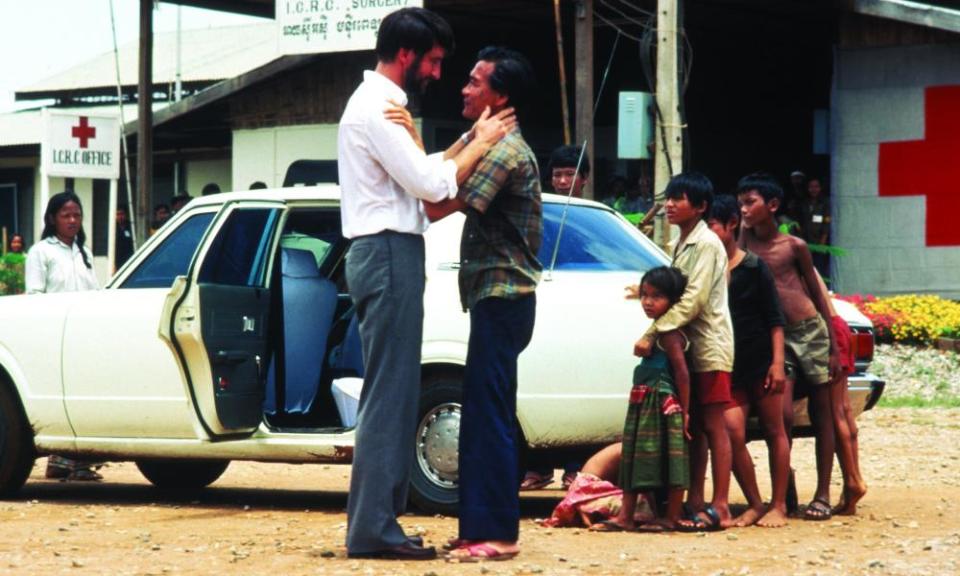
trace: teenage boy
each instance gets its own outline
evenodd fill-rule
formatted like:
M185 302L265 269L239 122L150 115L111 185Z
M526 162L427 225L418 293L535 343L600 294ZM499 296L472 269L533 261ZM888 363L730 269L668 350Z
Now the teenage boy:
M818 481L815 495L803 514L808 520L825 520L831 517L829 493L833 462L834 444L833 410L831 400L833 382L839 363L827 299L820 289L809 249L803 239L780 233L775 217L784 197L783 190L772 176L757 173L742 178L738 184L738 195L743 223L740 245L758 255L767 265L773 274L786 322L784 332L787 379L783 397L784 422L789 438L793 421L793 393L797 378L802 379L810 388L809 412L815 429Z
M688 284L680 301L654 323L635 345L635 354L643 358L650 354L658 334L683 328L690 341L689 359L692 385L691 419L695 432L691 448L691 487L688 498L689 507L701 511L680 522L679 529L689 531L718 530L732 525L728 502L731 462L731 446L723 414L731 399L730 390L734 356L732 326L728 306L726 273L727 257L723 244L704 221L713 199L713 185L707 177L698 172L680 173L671 179L665 190L667 220L680 228L679 238L672 246L673 266L679 268L688 277ZM704 441L712 454L713 498L710 505L703 507L705 501L703 489L707 461ZM637 287L629 287L632 296Z
M765 263L753 253L737 246L737 232L740 226L739 207L734 196L725 195L715 198L707 222L709 227L723 242L729 261L729 304L734 330L734 363L731 392L733 400L725 415L733 456L733 471L749 504L749 509L733 521L736 526L758 525L765 527L778 527L786 524L786 503L790 450L783 422L782 396L785 383L783 333L784 319L773 277ZM758 414L768 447L770 469L773 491L769 507L765 506L759 492L752 460L746 444L746 422L751 409Z

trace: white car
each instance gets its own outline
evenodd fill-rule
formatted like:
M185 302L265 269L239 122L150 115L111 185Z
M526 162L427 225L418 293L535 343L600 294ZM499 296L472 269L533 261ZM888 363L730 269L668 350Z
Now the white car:
M219 478L231 460L313 463L350 463L355 436L338 409L330 388L335 378L363 375L354 311L342 279L347 242L340 234L339 191L334 185L232 193L196 198L145 244L101 292L13 296L0 299L0 495L11 495L23 485L36 457L53 453L97 460L135 461L146 477L161 489L200 489ZM648 324L637 302L624 299L624 286L637 282L645 270L668 262L663 252L616 213L599 203L544 195L543 281L539 287L536 326L532 342L520 358L518 419L528 451L577 452L581 454L616 440L620 434L634 365L631 346ZM461 379L470 320L460 307L456 282L463 215L454 215L432 226L427 234L427 277L421 420L410 447L417 452L410 498L423 509L448 511L455 508ZM850 381L855 410L868 409L879 397L883 384L862 373ZM872 352L872 327L850 307L842 311L858 332L865 363Z

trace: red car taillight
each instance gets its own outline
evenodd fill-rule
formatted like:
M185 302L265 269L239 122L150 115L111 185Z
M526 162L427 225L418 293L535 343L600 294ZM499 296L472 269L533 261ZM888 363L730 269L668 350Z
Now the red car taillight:
M853 331L851 341L855 358L857 362L871 362L874 354L874 337L872 332L868 330L860 331Z

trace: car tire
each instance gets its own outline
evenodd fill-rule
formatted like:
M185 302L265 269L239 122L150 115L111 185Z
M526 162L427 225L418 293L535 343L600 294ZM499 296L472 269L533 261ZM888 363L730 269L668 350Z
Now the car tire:
M9 384L0 379L0 497L6 498L14 495L22 488L32 469L36 458L36 454L32 439L32 431L28 425L20 404L12 392Z
M414 447L415 453L410 485L410 500L419 509L427 513L451 515L456 513L459 499L458 488L458 450L462 379L458 374L442 374L425 377L423 385Z
M137 469L157 488L166 492L178 494L186 494L198 492L216 481L225 471L229 465L229 460L196 461L186 460L145 460L136 462Z

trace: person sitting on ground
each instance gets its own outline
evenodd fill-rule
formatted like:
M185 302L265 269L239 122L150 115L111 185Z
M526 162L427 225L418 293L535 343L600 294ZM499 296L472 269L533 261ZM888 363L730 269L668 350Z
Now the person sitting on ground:
M640 526L640 530L661 532L675 529L680 518L684 494L689 482L689 460L686 443L690 440L689 423L690 379L685 357L689 341L680 329L658 333L656 349L636 367L623 434L620 481L623 493L620 511L616 518L595 524L590 529L604 532L634 530L634 515L638 494L663 489L668 491L666 510L653 521ZM683 296L687 281L678 269L663 266L649 270L640 282L640 300L645 314L653 320L660 318Z
M734 367L731 393L733 400L724 415L731 441L734 474L748 502L749 509L733 521L736 526L758 525L765 527L778 527L786 524L786 504L790 451L783 422L782 397L785 382L783 340L784 319L773 278L765 263L754 254L737 247L737 232L740 226L739 207L734 196L724 195L715 198L707 221L710 228L721 240L726 248L730 270L729 303L734 329ZM765 506L758 489L753 462L746 444L746 422L751 411L757 414L768 446L773 493L769 506Z

